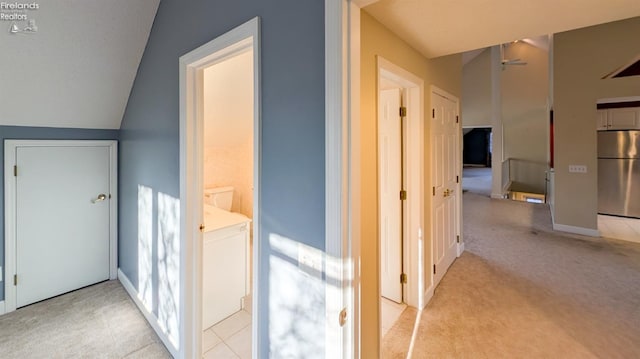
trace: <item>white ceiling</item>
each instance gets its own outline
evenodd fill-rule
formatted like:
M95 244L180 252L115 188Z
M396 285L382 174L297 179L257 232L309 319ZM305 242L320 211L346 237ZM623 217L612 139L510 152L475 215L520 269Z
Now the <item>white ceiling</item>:
M366 11L428 58L458 53L531 37L549 34L632 17L640 16L640 1L636 0L378 0L356 0Z
M0 125L36 126L115 129L119 128L141 57L144 51L160 0L57 0L38 2L39 9L26 12L29 17L36 20L38 31L32 34L10 34L8 30L11 25L10 21L0 21ZM640 15L640 0L357 0L361 5L372 3L364 9L429 58L471 50L524 38L582 27ZM19 27L23 29L27 21L16 21Z
M2 53L0 60L0 125L8 125L118 129L160 0L59 0L55 1L37 1L39 9L26 12L28 17L35 20L38 30L31 34L24 33L10 34L8 30L12 22L0 21L0 45ZM27 21L16 21L19 27L23 29Z

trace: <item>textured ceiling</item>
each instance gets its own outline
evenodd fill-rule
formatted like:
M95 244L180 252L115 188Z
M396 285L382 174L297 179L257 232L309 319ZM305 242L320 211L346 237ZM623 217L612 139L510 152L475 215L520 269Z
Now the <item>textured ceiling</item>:
M39 9L18 12L35 21L37 32L24 31L12 34L9 30L14 21L0 21L0 125L11 125L115 129L119 127L160 0L59 0L55 1L37 1ZM17 20L16 29L23 30L28 24L28 20Z
M360 0L361 5L370 4L363 9L427 57L430 58L467 51L526 38L560 32L637 16L640 16L640 0L379 0Z

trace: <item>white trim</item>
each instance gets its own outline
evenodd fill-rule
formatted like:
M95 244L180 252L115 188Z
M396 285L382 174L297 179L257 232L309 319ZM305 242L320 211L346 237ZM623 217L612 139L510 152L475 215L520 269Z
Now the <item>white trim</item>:
M489 128L487 129L492 129L492 125L488 124L490 125L464 125L460 127L463 129L473 129L480 128L484 129Z
M435 287L432 285L423 293L422 300L424 304L424 307L419 309L424 309L433 297L435 293Z
M454 95L434 85L430 85L431 94L432 93L434 93L446 98L457 103L459 106L459 98ZM459 123L459 127L461 127L461 123ZM459 116L459 109L457 109L458 113Z
M254 188L253 219L252 224L254 229L253 260L253 304L252 317L253 323L258 323L260 285L258 278L261 257L260 232L260 180L261 159L260 155L261 139L260 19L256 17L180 57L179 61L180 81L180 174L181 261L181 275L180 319L180 358L198 358L202 356L202 305L201 301L202 293L201 283L202 279L202 234L198 228L202 222L203 190L202 165L203 161L203 111L202 106L203 70L210 66L248 50L253 49L254 69ZM252 329L252 355L257 358L257 349L261 340L257 324Z
M5 209L4 220L5 224L4 251L5 258L4 265L4 283L5 313L10 312L15 310L17 306L16 290L15 286L10 285L10 280L16 273L16 245L15 241L16 237L16 218L13 207L15 207L16 199L15 190L16 192L16 183L10 179L9 174L13 172L13 166L15 165L16 153L16 149L13 145L11 149L5 140L4 165L4 185Z
M143 304L142 299L139 294L126 275L118 267L117 272L117 278L140 311L156 333L170 353L174 358L178 356L178 349L173 346L168 336L162 331L160 323L158 322L158 318L152 313L148 311L145 305Z
M457 257L460 257L464 251L465 249L465 244L462 240L462 236L461 239L460 243L458 243L457 253Z
M351 1L349 11L349 26L346 31L349 35L349 67L348 72L349 82L348 105L350 112L348 128L350 142L348 150L349 172L348 195L350 199L349 206L349 215L348 226L349 230L350 252L348 256L348 269L347 278L351 278L351 288L347 290L348 302L352 309L349 319L352 324L348 334L346 346L351 345L353 350L344 349L348 352L345 358L360 358L361 348L361 340L360 336L361 330L360 293L360 278L361 278L359 261L361 250L361 155L360 90L361 80L360 76L361 50L360 44L361 12L360 7Z
M496 194L497 193L492 193L491 196L491 198L496 199L504 199L506 198L504 194L500 193Z
M379 85L382 79L387 79L401 86L405 96L407 111L407 115L403 131L405 136L405 177L405 187L409 195L403 205L407 214L403 223L405 238L403 245L403 270L407 275L408 281L403 290L404 301L410 306L421 309L425 306L420 294L425 286L422 273L424 273L423 242L424 225L423 221L424 213L424 155L424 80L378 55L377 58L378 94L380 90ZM382 287L379 279L379 289Z
M492 121L491 125L492 137L491 169L492 179L492 198L504 198L503 194L502 171L502 163L504 159L504 141L503 130L502 107L501 78L503 73L501 63L502 57L501 50L501 46L496 45L491 48L490 59L491 57L491 113ZM495 196L500 195L500 197Z
M261 64L261 45L260 22L259 18L255 18L255 22L253 26L253 60L254 82L253 86L254 92L254 123L253 128L254 132L253 155L254 164L253 177L253 216L252 220L253 238L252 243L253 247L252 260L252 285L251 289L252 301L252 322L257 322L258 315L261 311L258 304L259 300L257 293L263 292L259 283L258 269L262 256L262 252L259 239L263 237L260 229L261 217L261 184L260 180L262 171L262 105ZM262 340L257 325L252 325L252 358L258 358L258 349Z
M354 330L353 287L348 278L352 277L353 269L350 260L349 219L351 198L349 198L349 125L350 108L349 97L349 58L350 54L349 41L349 1L345 0L339 1L325 0L325 222L325 270L326 276L325 285L326 295L325 358L353 358L353 341L352 337ZM347 311L346 325L340 326L339 317L343 309Z
M605 98L599 99L595 102L598 104L617 103L629 102L633 102L640 101L640 96L631 96L629 97L608 98Z
M110 234L110 280L113 280L117 278L118 260L118 182L118 141L112 141L112 145L110 147L110 206L109 210L110 214L110 222L109 226Z
M117 147L118 143L114 140L5 140L4 147L4 187L5 201L4 205L5 213L5 279L4 283L5 293L4 308L3 312L8 313L16 310L17 306L16 295L16 288L8 278L12 278L16 273L16 215L15 211L16 201L16 182L12 172L16 160L17 148L22 146L37 147L67 147L74 146L97 147L109 147L110 161L110 191L111 197L109 204L109 279L115 279L117 274L118 213L118 202Z
M599 230L581 227L566 225L562 224L558 224L554 222L553 225L553 230L582 235L593 237L601 237Z

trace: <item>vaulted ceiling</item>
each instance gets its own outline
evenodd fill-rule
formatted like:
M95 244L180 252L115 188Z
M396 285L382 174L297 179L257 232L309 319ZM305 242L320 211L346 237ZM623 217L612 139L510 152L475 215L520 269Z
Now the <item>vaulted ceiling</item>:
M160 0L66 0L62 1L41 1L37 10L18 10L36 22L37 32L24 31L29 25L27 20L0 21L0 125L36 126L115 129L119 127ZM592 25L640 15L640 0L367 0L354 0L373 16L426 56L434 57L471 50L519 39ZM18 33L11 33L10 29L19 29Z
M637 16L640 16L640 1L636 0L378 0L355 0L367 12L428 58L458 53L540 35L545 35Z
M160 0L65 0L61 1L38 1L38 10L21 10L16 13L26 15L37 27L37 31L28 31L29 20L0 21L0 125L118 129L120 124Z

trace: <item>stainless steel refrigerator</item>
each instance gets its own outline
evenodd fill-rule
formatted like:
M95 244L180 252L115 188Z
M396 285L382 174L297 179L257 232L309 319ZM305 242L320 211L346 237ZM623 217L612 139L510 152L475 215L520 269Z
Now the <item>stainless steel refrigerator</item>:
M640 218L640 130L625 130L621 131L598 131L598 212L602 214Z

